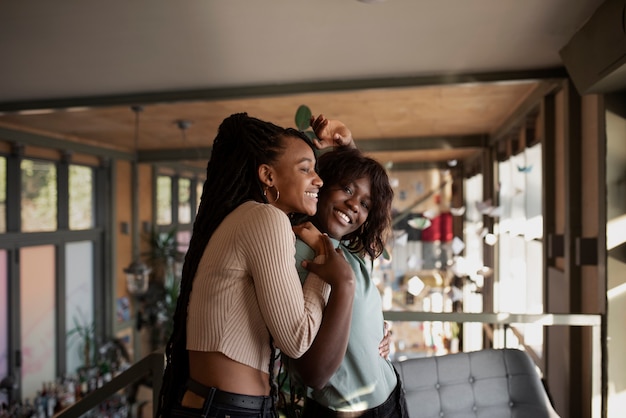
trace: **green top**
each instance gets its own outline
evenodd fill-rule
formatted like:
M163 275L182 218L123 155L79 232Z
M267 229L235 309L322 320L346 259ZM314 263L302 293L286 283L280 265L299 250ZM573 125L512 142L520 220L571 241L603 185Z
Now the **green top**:
M384 321L380 293L370 277L370 271L364 259L348 251L346 247L335 240L331 240L335 246L339 245L355 274L356 286L349 340L346 354L339 368L331 378L326 387L321 390L308 389L308 396L323 405L331 409L345 411L359 411L373 408L383 403L393 391L397 384L397 378L391 362L380 356L378 347L384 336ZM302 283L306 278L307 272L301 265L302 260L313 260L314 251L298 238L296 245L296 264Z

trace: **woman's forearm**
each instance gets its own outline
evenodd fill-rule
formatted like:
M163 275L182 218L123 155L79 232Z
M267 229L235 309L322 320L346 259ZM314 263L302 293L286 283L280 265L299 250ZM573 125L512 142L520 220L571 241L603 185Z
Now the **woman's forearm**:
M292 361L304 384L315 389L322 389L337 370L343 359L346 351L349 338L352 315L352 309L355 289L354 282L343 285L333 287L323 317L321 325L312 345L303 356Z

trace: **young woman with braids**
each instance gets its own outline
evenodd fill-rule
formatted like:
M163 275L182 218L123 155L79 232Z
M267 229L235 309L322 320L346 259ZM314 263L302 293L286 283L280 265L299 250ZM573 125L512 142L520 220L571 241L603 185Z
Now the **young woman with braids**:
M319 195L318 211L310 220L320 231L328 234L352 266L356 277L356 287L350 331L346 334L334 334L324 341L316 339L310 349L298 359L287 361L295 379L308 386L302 418L354 417L404 418L408 416L401 382L384 349L386 329L382 309L380 293L370 276L372 261L383 253L386 234L390 232L391 206L394 194L384 167L355 148L351 133L340 121L326 119L321 115L311 123L321 143L339 142L350 146L338 147L318 158L318 171L324 183ZM296 264L312 256L313 248L299 239L296 245ZM305 270L299 270L304 286L308 281Z
M308 349L320 328L340 333L348 332L354 291L354 274L341 253L334 251L330 239L306 227L297 228L296 233L318 250L315 260L305 265L312 273L304 287L300 283L294 262L295 238L288 216L293 213L314 215L317 204L317 194L322 183L316 172L316 161L312 146L305 135L293 129L285 129L242 113L232 115L223 121L214 141L200 204L183 269L180 292L174 317L174 329L166 348L167 362L159 398L158 413L160 417L273 417L276 391L273 374L276 347L289 356L299 357ZM324 298L330 298L325 308Z

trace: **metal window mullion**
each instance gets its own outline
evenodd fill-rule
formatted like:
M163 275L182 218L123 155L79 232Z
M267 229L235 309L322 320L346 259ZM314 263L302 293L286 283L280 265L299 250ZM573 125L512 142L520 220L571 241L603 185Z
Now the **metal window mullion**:
M172 225L178 225L179 221L179 194L180 190L179 183L180 177L177 173L171 177L171 194L172 200L171 198L172 217L171 221Z
M19 248L15 247L8 251L8 280L9 278L8 289L9 338L8 345L9 355L8 370L8 374L17 379L21 374L21 366L22 360L21 349L21 323L20 319L21 307L21 295L19 275ZM21 386L11 392L12 399L21 399Z
M569 313L583 313L582 276L581 267L576 264L576 243L582 232L582 192L581 188L582 174L581 168L582 158L582 138L581 111L582 101L571 81L568 81L565 88L564 117L564 150L565 174L564 178L565 198L565 218L564 239L565 273L569 283ZM583 392L584 386L580 378L583 374L583 368L582 361L584 353L583 346L585 339L582 329L575 328L570 330L570 371L572 378L570 382L570 411L583 411L585 395Z
M7 158L6 171L7 169L6 177L7 181L6 186L6 212L7 232L19 232L21 229L21 194L22 188L21 165L23 158L24 149L23 145L17 144L13 144L13 148L11 153Z
M116 281L112 274L116 269L114 256L115 240L113 218L115 199L112 162L110 158L101 159L100 166L94 169L94 226L102 231L94 241L94 296L94 309L104 314L95 316L97 335L114 335L114 325L113 314L115 307L114 296L116 292Z
M70 156L66 152L60 162L55 163L57 170L57 230L69 230L69 165Z
M200 180L198 176L194 176L191 180L190 191L190 196L191 222L192 225L197 215L197 210L200 197L197 192L198 182L199 184Z
M65 260L66 258L66 241L63 240L59 243L54 244L56 261L55 290L54 298L56 307L55 312L56 358L57 376L62 375L66 370L66 354L67 350L66 337L66 281L67 269ZM56 170L57 200L57 231L69 231L69 165L71 157L69 152L65 152L60 161L55 162Z
M55 294L54 298L56 307L55 312L56 358L56 375L61 377L66 371L66 354L67 350L66 337L67 332L66 325L66 279L67 267L65 262L66 256L66 243L62 242L55 245L56 267Z
M9 248L7 252L8 282L8 299L9 335L8 348L9 352L8 373L17 379L21 374L22 363L21 346L21 328L20 319L21 305L20 301L21 295L19 275L19 248L15 242L11 241L7 243ZM7 158L6 171L6 219L7 233L18 233L21 229L21 191L22 187L21 170L21 165L24 149L23 145L13 144L12 152ZM21 386L10 393L12 399L21 399Z

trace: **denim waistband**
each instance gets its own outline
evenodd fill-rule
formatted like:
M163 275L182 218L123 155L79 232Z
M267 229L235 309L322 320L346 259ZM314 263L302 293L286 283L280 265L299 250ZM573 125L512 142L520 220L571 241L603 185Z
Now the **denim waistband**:
M213 400L216 404L220 404L250 409L267 410L271 407L271 398L268 396L254 396L238 394L217 390L214 395Z
M215 389L212 400L214 403L219 404L257 410L269 410L272 404L270 396L256 396L233 393L225 391L219 389ZM209 397L212 388L206 386L192 379L188 379L187 388L198 395L205 398Z
M385 401L380 405L370 409L359 411L339 411L330 409L307 397L304 408L304 417L335 418L354 418L358 417L363 418L376 418L389 416L392 411L399 410L398 400L400 394L397 392L402 390L399 382L395 389Z

